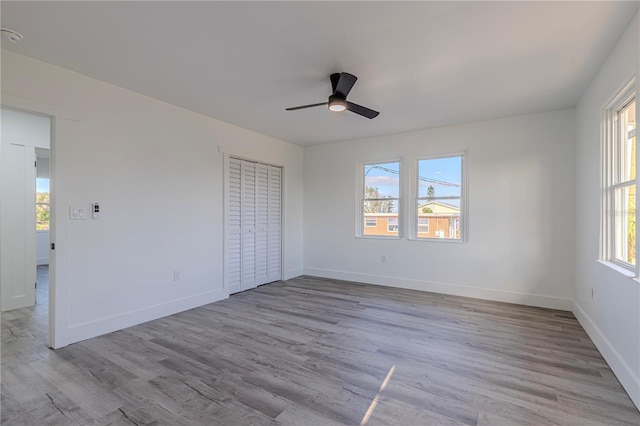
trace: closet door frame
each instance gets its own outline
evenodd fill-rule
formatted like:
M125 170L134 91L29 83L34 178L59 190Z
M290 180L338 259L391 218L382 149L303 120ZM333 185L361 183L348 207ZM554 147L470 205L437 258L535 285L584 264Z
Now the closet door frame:
M223 200L224 204L223 211L224 228L223 257L223 287L229 296L230 292L229 275L229 269L228 265L229 259L229 199L230 192L229 181L229 171L231 158L238 160L251 162L279 168L281 181L280 186L280 281L284 276L284 268L285 258L284 260L285 244L284 236L285 230L285 193L284 189L285 177L285 168L284 166L228 153L224 153L223 182Z

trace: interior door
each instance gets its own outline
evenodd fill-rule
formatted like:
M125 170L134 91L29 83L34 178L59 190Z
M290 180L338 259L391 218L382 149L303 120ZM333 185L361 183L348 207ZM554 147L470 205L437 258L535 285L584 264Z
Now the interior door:
M0 251L2 255L0 261L1 310L5 311L35 305L36 266L35 199L35 149L31 146L23 145L3 140L1 149L0 162L0 186L2 201L0 208Z

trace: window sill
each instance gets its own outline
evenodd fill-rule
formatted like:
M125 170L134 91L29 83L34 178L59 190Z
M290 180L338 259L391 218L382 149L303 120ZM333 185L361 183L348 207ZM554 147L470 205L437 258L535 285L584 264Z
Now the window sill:
M620 266L612 262L601 260L599 259L596 261L607 267L621 274L638 282L639 280L636 276L635 272L633 271Z
M434 242L438 243L457 244L464 244L468 242L466 241L461 239L457 239L435 238L408 238L409 241L424 242Z
M359 239L363 239L384 240L401 240L405 239L403 237L395 236L385 236L365 235L357 235L353 238Z

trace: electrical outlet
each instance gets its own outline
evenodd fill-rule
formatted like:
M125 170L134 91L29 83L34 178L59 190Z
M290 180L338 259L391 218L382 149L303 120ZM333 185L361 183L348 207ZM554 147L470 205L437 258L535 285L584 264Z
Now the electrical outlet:
M181 275L180 271L176 270L174 270L173 273L173 281L176 282L180 281Z
M381 262L383 263L387 263L387 259L386 255L382 255L381 258Z

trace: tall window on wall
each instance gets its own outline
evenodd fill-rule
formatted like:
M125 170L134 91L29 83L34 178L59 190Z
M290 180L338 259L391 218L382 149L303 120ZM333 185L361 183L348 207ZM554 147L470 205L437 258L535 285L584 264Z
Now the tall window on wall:
M603 223L604 227L602 248L603 260L609 261L636 273L637 267L636 250L637 246L636 239L637 235L636 222L637 185L636 162L637 155L636 148L636 95L634 91L635 83L631 81L625 89L618 94L605 111L604 129L605 145L603 172L605 192L603 199Z
M463 200L463 154L444 157L420 159L417 163L417 186L415 234L418 239L436 239L459 240L464 239L463 230Z
M50 220L50 178L36 178L36 230L49 230Z
M400 199L400 162L389 162L385 163L364 164L362 168L361 206L360 213L360 235L367 236L398 237L400 233L399 209Z

